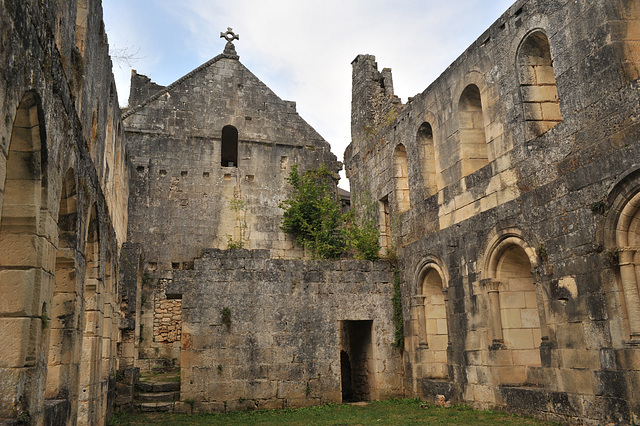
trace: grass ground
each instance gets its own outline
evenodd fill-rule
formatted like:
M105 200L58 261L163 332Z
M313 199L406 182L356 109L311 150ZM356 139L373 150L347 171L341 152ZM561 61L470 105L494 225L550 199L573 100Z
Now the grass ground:
M550 424L536 419L512 415L494 411L476 411L467 406L455 406L448 408L430 406L421 409L422 402L416 399L403 399L399 400L373 402L366 405L353 405L349 404L320 406L297 409L242 412L222 414L199 414L195 415L181 414L139 413L116 413L110 421L108 425L155 425L159 426L178 425L305 425L420 425L428 424L441 425L536 425Z

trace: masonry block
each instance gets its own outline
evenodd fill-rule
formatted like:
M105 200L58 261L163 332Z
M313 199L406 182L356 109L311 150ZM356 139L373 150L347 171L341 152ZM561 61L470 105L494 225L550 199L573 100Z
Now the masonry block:
M17 368L24 367L28 349L30 336L31 318L26 318L0 318L0 368Z

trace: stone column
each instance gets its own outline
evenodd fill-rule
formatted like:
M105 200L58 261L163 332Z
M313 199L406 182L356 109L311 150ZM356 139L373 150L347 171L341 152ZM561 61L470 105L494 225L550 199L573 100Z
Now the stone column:
M426 348L428 347L426 327L425 297L424 295L423 295L414 295L414 300L417 312L418 330L419 348Z
M453 318L453 313L451 309L450 309L448 293L448 287L442 288L442 292L444 296L445 310L445 314L447 326L447 340L448 338L447 347L451 347L452 342L450 337L451 327L450 318Z
M640 345L640 300L637 283L638 281L637 275L639 271L636 270L634 259L637 251L626 249L620 252L619 263L620 272L627 312L630 330L630 340L629 344L634 345Z
M493 339L491 347L493 349L497 349L504 348L503 332L500 312L499 289L501 282L493 279L482 280L482 284L485 288L488 294Z

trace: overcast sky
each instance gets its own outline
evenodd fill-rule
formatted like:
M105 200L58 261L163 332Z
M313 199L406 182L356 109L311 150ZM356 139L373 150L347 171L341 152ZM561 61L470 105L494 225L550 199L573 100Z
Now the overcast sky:
M395 93L406 103L407 98L421 92L437 77L512 4L514 0L313 0L103 0L104 19L112 54L132 54L137 58L130 68L125 62L113 60L120 105L126 106L128 98L131 67L161 85L168 85L223 51L225 41L218 36L230 26L241 38L235 42L240 61L281 98L296 102L298 113L327 140L340 160L350 140L351 62L359 54L374 54L380 68L392 68ZM348 188L344 178L339 185Z

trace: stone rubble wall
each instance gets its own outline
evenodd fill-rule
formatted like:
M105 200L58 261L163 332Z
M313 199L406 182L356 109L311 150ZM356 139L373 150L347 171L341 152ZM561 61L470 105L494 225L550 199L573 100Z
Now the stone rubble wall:
M167 280L160 280L159 285L159 290L156 294L154 302L153 333L153 338L154 342L169 344L177 342L181 342L182 324L182 300L176 299L167 299L165 291L167 284Z

